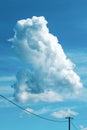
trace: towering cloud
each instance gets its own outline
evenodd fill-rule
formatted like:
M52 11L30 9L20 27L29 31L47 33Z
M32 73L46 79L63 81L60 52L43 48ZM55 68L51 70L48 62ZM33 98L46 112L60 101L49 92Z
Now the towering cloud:
M34 16L30 19L27 19L18 21L14 29L15 33L14 37L12 39L15 51L16 52L18 57L24 62L30 66L26 69L22 71L17 73L17 81L13 86L15 90L15 94L14 94L17 99L25 102L26 101L32 100L39 101L37 100L48 101L59 101L63 100L63 99L62 95L66 93L70 94L72 93L77 94L82 87L79 76L73 71L74 67L74 65L66 56L63 50L61 45L59 43L57 37L56 37L50 33L48 28L47 27L47 22L44 17L38 17Z

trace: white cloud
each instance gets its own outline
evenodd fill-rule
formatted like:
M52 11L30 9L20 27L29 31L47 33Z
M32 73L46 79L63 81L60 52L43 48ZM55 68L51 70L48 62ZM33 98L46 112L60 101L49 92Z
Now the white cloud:
M26 108L25 110L20 113L19 117L22 118L23 118L24 113L30 114L33 113L39 115L45 114L46 113L50 111L48 108L42 107L44 108L38 109Z
M41 109L36 112L38 115L40 114L44 114L50 111L48 110L50 109L45 108L43 108Z
M36 94L38 93L32 93L34 94L30 93L29 93L25 91L22 92L21 90L20 93L19 92L16 96L17 100L23 102L23 103L26 102L30 102L34 101L35 102L39 101L50 102L56 102L54 101L58 102L56 101L62 101L63 100L61 96L59 95L58 94L58 93L51 91L45 91L42 93Z
M75 116L79 114L78 113L74 111L71 110L71 109L68 109L64 110L60 110L52 113L51 115L54 117L59 118L63 118L71 116Z
M27 112L29 114L30 111L31 113L34 113L39 115L46 113L50 110L46 108L43 108L38 110L35 110L30 108L26 108L26 111L25 112ZM29 112L28 111L29 111Z
M30 108L26 108L25 110L26 114L27 112L28 114L32 113L34 113L34 110ZM29 113L28 112L28 111L31 112Z
M14 29L15 33L14 37L10 40L13 42L14 49L18 56L27 64L33 66L26 69L28 70L24 70L20 72L18 72L17 77L17 81L13 86L15 90L15 95L16 99L25 101L29 101L30 99L35 100L46 101L50 102L63 100L62 99L60 95L70 93L68 94L73 93L75 96L81 90L83 86L81 82L80 83L80 78L74 71L74 64L67 57L64 52L62 47L59 43L57 37L56 37L50 33L48 28L47 27L47 22L44 17L37 17L33 16L32 19L27 19L18 21Z
M80 128L82 130L87 130L87 127L85 127L81 125Z

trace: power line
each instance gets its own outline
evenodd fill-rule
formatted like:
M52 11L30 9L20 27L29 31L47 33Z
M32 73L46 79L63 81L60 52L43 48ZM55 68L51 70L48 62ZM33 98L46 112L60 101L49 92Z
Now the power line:
M71 122L72 126L77 130L79 130L75 125L73 122Z
M0 97L1 97L8 101L9 102L22 110L35 116L42 119L53 122L62 123L67 122L65 121L54 120L52 119L46 118L37 114L35 114L35 113L28 110L23 107L12 101L6 97L2 95L0 95Z

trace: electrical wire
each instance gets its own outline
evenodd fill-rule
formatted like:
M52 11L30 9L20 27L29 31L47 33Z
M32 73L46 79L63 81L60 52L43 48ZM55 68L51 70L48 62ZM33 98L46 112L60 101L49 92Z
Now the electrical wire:
M77 130L79 130L72 121L71 122L72 126Z
M8 101L9 102L22 110L35 116L42 119L53 122L62 123L67 122L65 121L54 120L52 119L46 118L37 114L35 114L35 113L30 111L19 105L14 102L6 97L2 95L0 95L0 97L1 97Z

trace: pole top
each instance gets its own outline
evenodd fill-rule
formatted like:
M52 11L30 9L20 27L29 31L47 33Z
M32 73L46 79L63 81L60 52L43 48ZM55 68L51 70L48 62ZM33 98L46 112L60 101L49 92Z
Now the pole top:
M69 117L71 116L67 117L64 118L68 119L73 119L73 117Z

